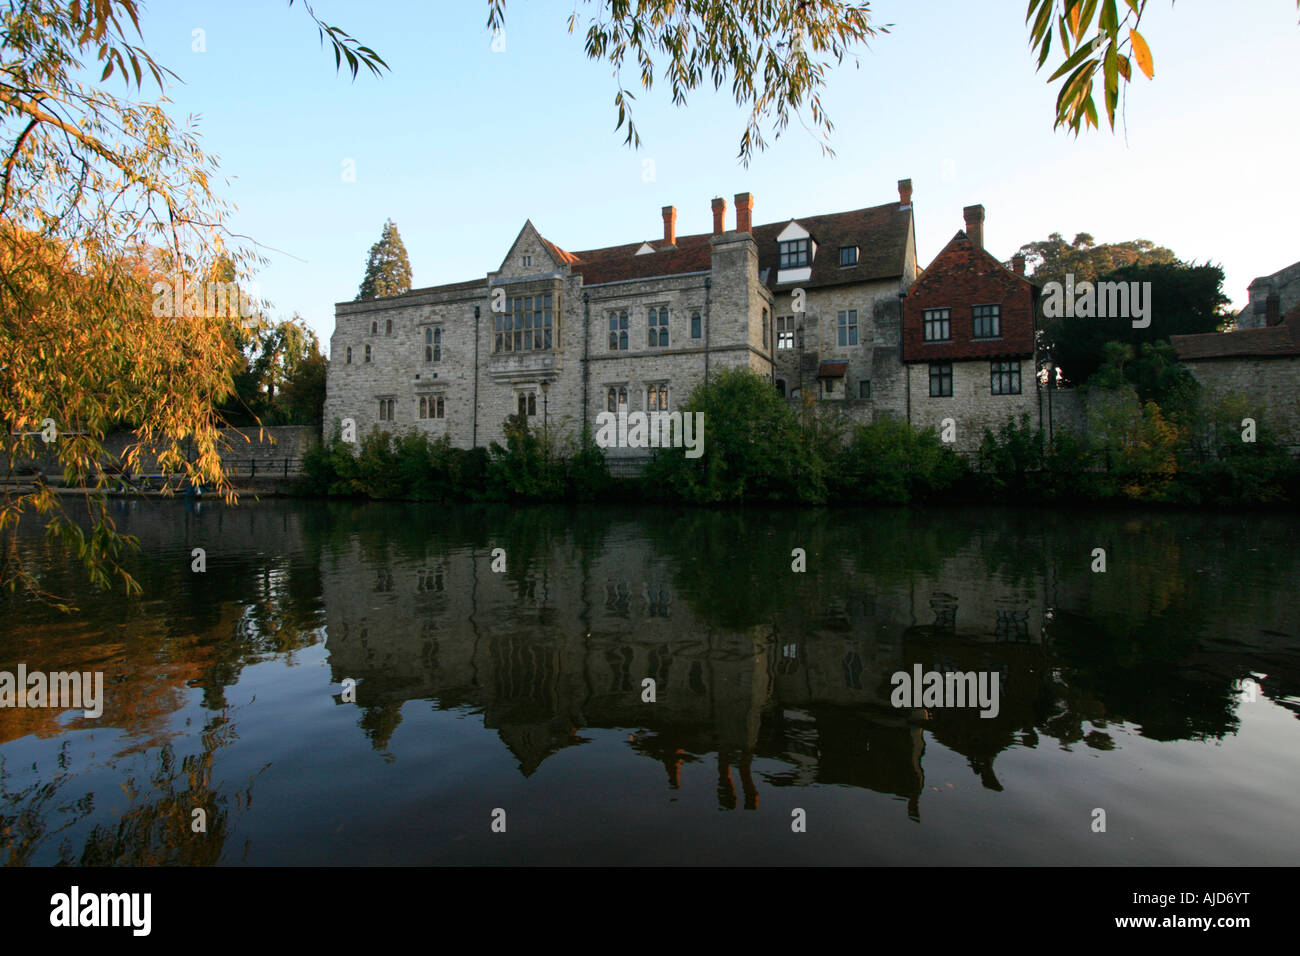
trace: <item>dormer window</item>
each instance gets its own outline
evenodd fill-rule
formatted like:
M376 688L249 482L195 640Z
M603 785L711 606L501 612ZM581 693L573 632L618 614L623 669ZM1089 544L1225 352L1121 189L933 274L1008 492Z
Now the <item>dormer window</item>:
M779 268L783 270L787 269L807 267L810 263L809 252L809 239L803 238L779 242L780 259Z
M839 263L841 267L846 267L858 265L859 254L859 250L857 246L845 246L839 248Z

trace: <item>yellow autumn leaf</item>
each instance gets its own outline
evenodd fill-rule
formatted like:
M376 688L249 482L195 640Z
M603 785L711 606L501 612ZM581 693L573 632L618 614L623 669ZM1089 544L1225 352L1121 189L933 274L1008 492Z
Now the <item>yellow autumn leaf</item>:
M1130 29L1130 38L1134 56L1140 69L1150 80L1153 76L1153 62L1150 50L1145 40L1136 29Z

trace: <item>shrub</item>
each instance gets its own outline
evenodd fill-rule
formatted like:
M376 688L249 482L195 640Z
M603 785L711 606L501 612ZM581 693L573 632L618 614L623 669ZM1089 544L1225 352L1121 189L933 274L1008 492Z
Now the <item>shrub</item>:
M824 463L817 461L811 442L806 440L792 411L767 379L746 368L720 369L708 382L695 387L682 409L683 415L703 413L703 449L699 458L687 458L682 448L655 449L643 479L654 494L697 503L756 501L800 501L814 503L825 500Z
M883 418L854 428L847 444L838 455L834 469L834 494L838 499L862 503L902 504L948 491L958 485L969 472L964 460L940 440L933 427L921 431L901 419Z

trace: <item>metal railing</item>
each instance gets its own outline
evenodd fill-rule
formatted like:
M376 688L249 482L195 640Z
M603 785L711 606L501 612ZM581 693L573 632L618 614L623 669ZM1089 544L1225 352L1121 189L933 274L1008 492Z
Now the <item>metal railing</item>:
M223 469L229 477L244 476L251 478L285 479L302 476L302 458L284 458L267 458L237 459L223 462Z

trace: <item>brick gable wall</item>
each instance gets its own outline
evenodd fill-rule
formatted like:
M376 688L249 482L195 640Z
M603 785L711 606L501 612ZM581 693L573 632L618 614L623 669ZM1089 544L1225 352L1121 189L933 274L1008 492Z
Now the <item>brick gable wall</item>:
M1033 287L1025 280L1006 269L988 253L976 247L960 233L940 254L908 292L903 304L902 354L904 362L919 362L1026 357L1034 354L1034 306ZM973 305L998 304L1001 308L1001 335L996 340L974 340ZM936 308L949 308L951 313L951 342L930 345L924 341L924 311Z

